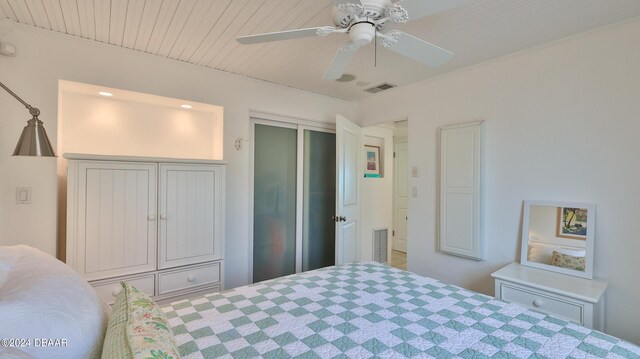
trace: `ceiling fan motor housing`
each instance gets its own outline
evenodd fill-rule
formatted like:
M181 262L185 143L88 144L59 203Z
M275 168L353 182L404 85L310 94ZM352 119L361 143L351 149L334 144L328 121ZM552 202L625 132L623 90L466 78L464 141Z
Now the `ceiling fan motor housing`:
M360 0L364 7L365 11L362 17L370 17L376 19L383 18L386 14L386 9L393 4L390 0Z
M361 5L361 9L364 8L364 11L360 14L356 16L347 12L347 13L340 11L337 6L333 8L333 17L335 25L342 28L346 28L350 26L353 20L362 20L366 19L377 20L385 17L387 10L392 4L391 0L360 0ZM353 2L357 4L357 1Z

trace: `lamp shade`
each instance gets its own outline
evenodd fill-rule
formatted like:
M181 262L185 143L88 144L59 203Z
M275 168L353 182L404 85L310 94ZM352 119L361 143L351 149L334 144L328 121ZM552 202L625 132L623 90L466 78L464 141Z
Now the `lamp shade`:
M43 126L43 122L38 119L36 115L33 118L29 120L23 130L17 145L13 154L13 156L41 156L54 157L56 156Z

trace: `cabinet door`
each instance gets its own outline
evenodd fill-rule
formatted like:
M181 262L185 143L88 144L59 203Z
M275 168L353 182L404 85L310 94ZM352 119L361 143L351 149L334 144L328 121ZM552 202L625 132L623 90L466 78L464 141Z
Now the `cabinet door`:
M440 210L439 247L442 252L482 260L484 256L481 232L481 198L480 187L481 173L482 123L472 123L441 128L440 135Z
M87 280L91 280L156 270L156 247L157 225L155 216L157 212L156 201L157 165L151 164L121 163L101 161L99 162L83 162L78 165L76 228L72 229L77 231L76 268Z
M198 165L160 164L160 191L159 196L160 234L159 268L167 268L213 260L222 259L223 215L224 203L222 190L224 178L224 167L215 165Z

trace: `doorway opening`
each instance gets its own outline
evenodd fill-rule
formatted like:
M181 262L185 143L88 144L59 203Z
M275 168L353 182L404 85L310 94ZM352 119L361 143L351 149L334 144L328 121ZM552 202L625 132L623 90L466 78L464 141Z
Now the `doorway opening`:
M408 219L409 177L408 154L408 120L394 122L394 174L393 205L393 229L392 252L390 265L402 269L407 269L407 261Z
M371 126L363 127L363 136L366 165L365 174L362 179L362 200L361 211L362 233L361 239L362 247L361 255L363 260L376 260L403 269L407 269L406 250L407 252L408 188L409 171L408 166L408 122L405 118L400 121L391 121ZM382 232L386 241L384 246L380 246L380 237ZM379 256L383 250L385 255Z

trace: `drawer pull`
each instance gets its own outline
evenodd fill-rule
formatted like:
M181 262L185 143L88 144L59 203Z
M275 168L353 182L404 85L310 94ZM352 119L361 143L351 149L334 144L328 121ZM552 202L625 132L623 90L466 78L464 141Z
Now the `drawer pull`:
M111 293L113 297L117 297L120 292L121 292L121 288L115 288L117 289L113 289Z
M187 278L188 283L189 282L193 282L195 281L195 277L193 275L189 275Z
M543 306L543 302L537 299L534 299L532 303L534 307L535 307L539 308Z

